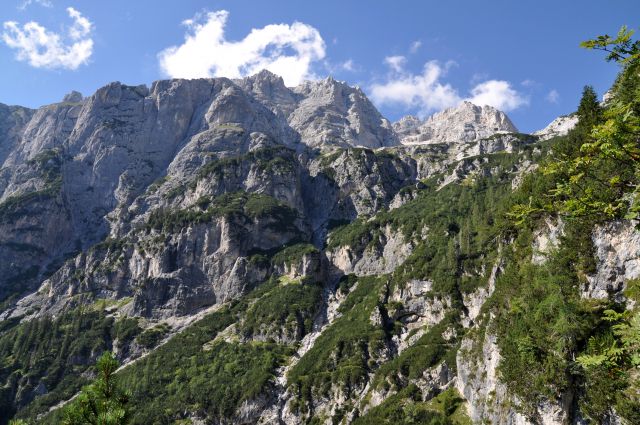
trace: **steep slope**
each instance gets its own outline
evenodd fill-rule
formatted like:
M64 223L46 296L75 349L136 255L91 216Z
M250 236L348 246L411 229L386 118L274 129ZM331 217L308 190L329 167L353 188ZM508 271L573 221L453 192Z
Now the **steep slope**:
M521 135L503 112L466 103L422 121L408 117L391 126L358 89L328 78L287 89L280 78L266 71L241 80L218 79L156 81L150 88L110 84L86 98L74 93L61 103L34 110L12 107L0 109L3 155L0 212L0 425L15 416L42 423L59 423L64 412L59 403L71 399L94 374L93 363L104 350L113 350L124 365L117 376L131 392L132 423L283 423L381 423L409 419L425 423L575 423L596 410L584 406L596 396L588 389L590 381L573 360L604 327L600 318L604 308L624 309L634 280L639 278L638 233L630 222L566 222L546 213L524 227L510 218L514 207L542 197L556 186L552 176L532 172L568 138ZM616 421L617 413L608 407L596 413Z

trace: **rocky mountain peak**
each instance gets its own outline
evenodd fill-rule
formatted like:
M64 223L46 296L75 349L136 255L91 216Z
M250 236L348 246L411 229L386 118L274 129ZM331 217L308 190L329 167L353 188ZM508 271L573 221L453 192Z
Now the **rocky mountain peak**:
M393 127L396 132L403 135L413 134L417 134L418 130L422 123L422 121L417 117L412 115L408 115L401 118L397 122L393 123Z
M63 102L77 103L82 101L83 99L83 95L79 92L74 90L64 96L63 98Z
M398 144L397 138L389 121L384 118L361 90L350 86L344 82L329 77L323 80L313 81L307 81L292 89L301 99L296 109L291 115L288 120L291 127L300 132L303 143L316 147L337 146L362 146L372 148L391 146Z
M286 87L281 77L267 70L263 70L256 74L236 81L241 88L250 93L260 102L274 113L286 119L296 107L298 101L297 97L290 88Z
M505 113L491 106L479 106L465 100L456 107L448 108L429 117L422 123L415 117L405 117L393 124L402 144L452 143L457 142L473 142L500 133L515 133L519 131Z
M570 130L574 128L578 121L578 118L576 114L569 115L561 116L556 118L549 124L543 129L537 131L532 134L539 137L542 140L546 140L550 139L554 137L566 135Z

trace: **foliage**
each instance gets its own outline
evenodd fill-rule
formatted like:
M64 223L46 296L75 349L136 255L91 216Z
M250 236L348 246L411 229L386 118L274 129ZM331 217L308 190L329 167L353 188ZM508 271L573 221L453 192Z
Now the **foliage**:
M586 86L578 110L579 124L558 147L555 153L543 169L545 173L553 176L555 186L549 195L544 195L533 205L519 205L513 213L521 218L544 211L555 212L568 217L598 217L602 219L625 218L637 218L640 211L639 197L640 169L640 42L631 40L632 32L623 27L615 38L605 35L582 43L583 47L608 51L607 60L613 60L623 66L604 109L600 106L592 88Z
M65 409L65 418L62 422L63 425L85 425L89 424L100 425L123 425L128 423L129 414L127 404L130 396L118 387L118 379L115 374L119 364L112 353L107 351L99 359L96 364L97 378L92 384L84 388L78 397L71 402Z
M303 283L279 285L273 281L268 284L273 287L255 302L247 311L239 325L239 333L246 338L252 338L256 336L261 336L277 340L299 341L312 330L313 320L320 309L322 298L322 286L317 283Z
M601 421L605 419L609 413L611 406L615 406L617 411L634 424L640 417L640 380L638 374L640 363L640 314L636 309L619 312L611 309L603 311L602 318L606 325L600 332L589 338L586 350L577 359L578 364L584 368L585 374L585 398L581 406L583 411L594 420Z
M113 318L107 317L103 311L83 311L79 309L67 312L54 319L46 317L25 322L11 328L0 335L0 382L8 384L0 389L0 423L11 418L17 411L18 417L29 417L46 410L60 401L71 398L87 381L82 374L91 369L89 359L111 348L113 340L117 337L122 338L121 343L126 345L133 336L118 326L113 327ZM33 399L34 390L41 383L47 389L47 393Z
M155 347L165 336L170 330L170 327L166 324L163 323L158 325L151 328L147 329L141 333L136 337L136 342L142 346L149 349Z
M405 387L406 383L421 377L424 371L438 364L449 353L453 354L448 363L449 367L455 369L455 354L458 348L455 340L446 342L442 335L449 327L456 329L459 325L454 314L449 314L441 322L434 326L414 343L403 351L396 357L385 363L377 370L373 381L375 386L382 385L387 387L390 383L397 388ZM457 333L461 334L463 329L457 329Z
M640 420L640 387L637 376L640 357L640 320L635 309L625 311L623 304L582 300L579 291L588 276L596 271L590 235L594 224L610 219L638 217L638 185L640 177L640 42L631 40L632 32L623 27L615 38L606 35L583 43L583 47L608 51L607 59L619 62L622 68L604 107L600 105L592 88L586 86L578 108L578 125L565 137L556 139L550 156L541 173L534 174L515 197L516 203L509 214L520 229L512 234L516 241L508 253L506 269L498 281L492 302L497 312L496 328L502 360L500 369L507 386L522 399L528 412L544 399L553 400L580 387L579 404L583 414L598 422L607 421L613 409L632 424ZM566 224L560 247L541 265L530 265L532 231L541 217L551 213L562 217Z
M131 424L164 424L187 418L190 412L197 412L210 420L222 417L231 418L242 403L265 393L271 386L276 369L282 365L291 352L289 347L279 344L254 342L244 343L228 342L217 335L230 325L239 322L252 303L274 290L276 282L262 285L239 301L205 317L178 334L143 358L118 373L121 384L131 391Z
M638 58L640 51L640 40L633 41L631 37L635 34L633 30L629 30L626 26L622 26L615 38L608 35L602 35L595 38L597 39L588 40L581 43L582 48L601 50L608 53L606 61L628 62Z
M316 254L319 252L317 248L311 244L305 243L293 244L295 245L288 246L283 249L275 254L272 258L272 263L278 265L286 265L297 264L302 260L304 256L312 254Z
M296 398L292 408L301 412L308 412L310 404L315 397L328 396L332 390L340 390L347 398L355 391L362 388L369 376L383 360L383 353L392 335L394 325L388 316L383 294L387 291L386 278L382 277L359 277L356 286L339 307L339 311L342 315L320 334L312 347L289 371L287 378L288 386ZM380 317L380 322L373 320L372 315Z
M462 415L453 416L459 407L461 400L457 398L450 397L444 412L440 411L428 403L423 400L421 392L417 386L412 384L398 393L388 397L379 405L371 409L363 416L357 418L352 424L357 425L399 424L406 425L420 424L435 425L462 425L468 423L460 418Z
M198 169L196 177L190 186L194 188L198 181L207 178L214 177L218 179L235 176L238 171L246 164L257 169L261 172L269 174L284 174L293 172L295 169L296 160L294 151L282 146L275 147L266 147L254 150L239 156L227 158L218 158L206 163Z
M285 204L268 195L242 192L234 192L224 194L206 202L199 201L196 206L189 209L171 210L158 209L151 212L146 224L146 228L161 231L165 233L173 233L178 232L182 229L191 225L210 222L216 217L233 217L246 220L252 220L264 218L269 220L268 226L278 231L298 233L294 223L298 216L297 211Z
M575 369L573 360L597 324L598 307L583 302L579 295L580 275L588 261L580 258L583 254L587 259L592 255L587 246L581 252L579 235L588 234L589 225L585 225L574 229L568 228L558 251L542 265L531 264L531 234L523 230L504 254L506 267L496 283L496 288L490 304L495 315L494 327L498 337L498 345L503 358L500 364L500 372L509 389L524 402L523 408L528 414L538 403L549 399L554 400L570 388L575 378Z

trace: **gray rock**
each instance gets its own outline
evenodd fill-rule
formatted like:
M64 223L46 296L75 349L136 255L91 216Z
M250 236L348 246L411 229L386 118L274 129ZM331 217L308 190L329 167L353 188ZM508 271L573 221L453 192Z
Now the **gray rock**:
M76 103L80 102L84 99L81 93L77 91L74 90L64 96L63 101L64 102Z
M394 128L403 144L446 143L467 143L486 138L498 133L518 133L517 129L506 114L490 106L478 106L466 101L456 107L447 109L431 116L425 121L419 125L414 117L406 117L394 124Z

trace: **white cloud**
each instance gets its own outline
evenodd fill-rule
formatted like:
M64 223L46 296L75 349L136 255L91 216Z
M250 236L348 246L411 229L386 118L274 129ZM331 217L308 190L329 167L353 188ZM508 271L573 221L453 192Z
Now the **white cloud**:
M528 104L528 99L515 90L508 81L488 80L478 84L472 88L469 96L464 97L450 84L442 81L450 67L455 66L455 62L449 62L443 65L436 61L430 61L425 64L421 74L413 74L405 71L403 67L404 62L385 58L385 62L392 70L385 83L376 83L370 86L371 99L378 104L394 104L417 110L421 116L456 105L465 100L481 105L489 105L505 111L509 111Z
M425 63L422 74L416 75L405 73L401 69L386 82L382 84L373 84L370 88L372 100L379 104L400 104L410 108L417 108L421 115L455 105L461 101L457 92L451 85L441 83L440 79L446 72L446 67L441 66L436 60ZM395 70L394 66L390 61L384 60Z
M514 110L524 105L528 104L528 99L512 88L510 82L499 80L488 80L473 87L471 91L471 96L467 100L473 103L481 106L486 105L492 106L500 110L507 111Z
M356 70L355 64L353 60L352 59L348 59L348 60L344 62L341 64L341 68L346 71L353 72Z
M69 35L72 40L80 40L89 35L91 31L92 27L92 23L79 12L71 7L68 7L67 11L70 17L74 20L74 24L70 27L69 31Z
M395 56L391 56L385 57L384 62L389 66L396 72L398 73L402 72L406 63L406 57L399 55Z
M24 10L32 4L38 4L42 6L50 8L53 7L53 3L49 0L24 0L21 4L17 5L19 10Z
M550 103L556 104L559 103L560 97L560 95L558 91L554 89L553 89L546 95L545 99Z
M417 52L420 48L422 46L422 42L418 40L412 42L409 50L411 54L413 54Z
M34 68L63 69L76 69L80 66L87 63L93 52L93 41L90 37L92 29L92 23L74 8L68 7L67 12L73 21L72 26L60 33L50 31L36 22L31 21L20 27L18 23L13 21L3 22L4 30L2 34L2 39L7 46L16 50L16 60L28 62Z
M259 29L252 29L246 37L239 41L227 41L225 37L225 27L229 13L225 10L205 13L183 22L188 30L183 44L165 49L158 55L161 69L167 76L175 78L195 78L221 76L232 78L237 78L256 73L263 69L267 69L283 77L285 84L289 86L296 85L305 79L313 78L311 67L312 63L325 58L325 44L318 30L307 24L296 22L290 25L284 24L272 24Z

